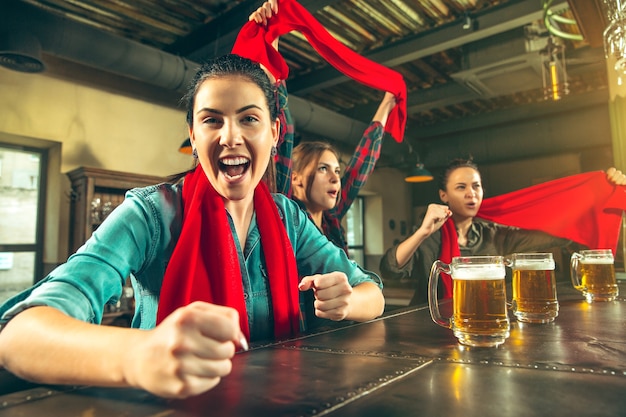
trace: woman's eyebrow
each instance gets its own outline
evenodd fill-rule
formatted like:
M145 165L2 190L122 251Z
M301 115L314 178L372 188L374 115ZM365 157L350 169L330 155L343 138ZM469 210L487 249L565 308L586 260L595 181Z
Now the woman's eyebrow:
M224 112L217 109L212 108L208 107L204 107L197 110L196 114L198 114L202 112L209 112L221 115L225 114L224 113ZM250 109L255 109L262 110L262 108L257 105L253 104L248 105L236 110L237 115L238 114L239 114L246 111Z

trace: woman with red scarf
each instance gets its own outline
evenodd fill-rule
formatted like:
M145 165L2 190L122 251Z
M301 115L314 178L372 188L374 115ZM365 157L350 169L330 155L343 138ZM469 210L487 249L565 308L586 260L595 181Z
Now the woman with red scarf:
M483 207L483 190L481 176L477 166L471 160L455 159L448 165L441 180L439 194L442 204L430 204L418 229L404 241L390 248L383 257L380 264L381 275L386 279L400 281L407 280L416 288L410 305L426 303L429 273L433 262L438 259L449 262L452 256L507 255L517 252L532 252L543 251L556 247L569 247L573 249L594 244L592 238L572 240L577 236L570 236L566 227L575 232L586 226L566 219L565 225L558 230L558 217L564 218L568 210L580 219L581 214L563 205L563 201L578 201L579 208L584 209L585 202L578 198L569 200L563 193L573 193L580 197L584 189L596 189L606 187L610 194L615 185L626 185L626 176L620 171L610 167L605 174L599 173L582 174L583 179L589 178L594 181L581 187L576 181L575 176L512 193L495 198L497 206L485 199L485 206L490 205L489 210ZM505 214L507 222L519 218L522 223L515 225L505 225L493 222L501 219ZM447 287L438 291L439 296L451 297L451 286ZM625 209L624 187L620 187L619 206ZM542 199L531 191L546 189L548 196ZM587 192L585 196L590 206L595 204L592 194ZM547 230L564 235L560 238L540 230ZM528 211L539 209L541 216L534 215ZM621 222L621 209L614 217ZM549 204L558 204L558 208L550 208ZM530 208L524 209L521 200ZM502 206L501 201L507 202L508 206Z
M315 317L331 321L348 320L365 321L381 315L384 307L381 280L374 274L363 270L348 259L344 252L326 239L293 201L280 194L272 194L264 181L276 150L279 126L273 87L259 64L236 55L228 55L204 64L197 73L186 97L189 135L197 165L170 182L129 191L123 203L112 213L77 252L33 287L0 305L0 365L20 377L40 383L137 387L163 397L189 397L209 390L230 373L233 354L251 342L289 338L307 327L300 311L300 295L313 293ZM136 309L131 329L99 326L106 304L117 303L128 275L134 287Z

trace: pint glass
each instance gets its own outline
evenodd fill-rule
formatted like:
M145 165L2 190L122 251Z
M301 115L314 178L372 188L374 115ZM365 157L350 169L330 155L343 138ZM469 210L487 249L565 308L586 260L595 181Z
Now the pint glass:
M510 325L507 313L505 282L505 265L502 256L470 256L466 257L454 257L449 265L437 260L432 266L429 278L429 305L431 317L436 324L451 329L460 343L471 346L491 347L501 345L509 335ZM437 296L437 283L442 272L451 276L453 284L453 315L448 318L443 318L440 312Z
M552 253L520 253L513 254L506 264L512 268L512 310L518 321L533 323L547 323L552 321L558 316L559 305L557 299L555 272L555 264Z
M616 281L614 269L614 258L611 250L607 249L599 249L597 250L583 250L573 253L571 257L571 279L574 287L581 292L588 302L599 301L612 301L616 299L619 290Z

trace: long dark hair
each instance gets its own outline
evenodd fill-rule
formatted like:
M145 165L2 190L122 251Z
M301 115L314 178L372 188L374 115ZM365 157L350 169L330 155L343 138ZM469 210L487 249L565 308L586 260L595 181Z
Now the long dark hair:
M267 75L258 63L246 58L233 54L227 54L205 62L198 70L188 86L186 94L182 97L181 102L184 103L186 110L186 120L189 128L193 128L193 111L197 92L205 80L236 75L244 78L256 84L262 91L265 97L271 120L277 120L278 114L275 90ZM263 178L272 192L276 190L276 180L275 167L271 159ZM167 179L171 182L176 182L182 179L188 173L196 169L198 162L194 159L193 167L189 170L173 175Z

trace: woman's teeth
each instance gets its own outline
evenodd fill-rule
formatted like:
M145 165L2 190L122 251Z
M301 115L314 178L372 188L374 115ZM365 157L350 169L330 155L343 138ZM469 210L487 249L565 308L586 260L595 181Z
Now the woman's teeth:
M248 158L242 157L233 157L231 158L224 158L219 161L220 170L224 172L227 176L233 178L242 175L246 170L249 166L250 162Z

